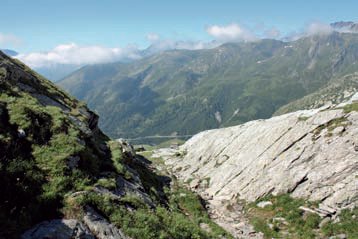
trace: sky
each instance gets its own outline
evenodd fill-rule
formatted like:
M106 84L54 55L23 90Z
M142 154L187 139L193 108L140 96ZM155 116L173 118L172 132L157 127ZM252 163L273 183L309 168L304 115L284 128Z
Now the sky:
M274 0L252 0L248 1L232 0L213 1L209 0L182 0L178 1L162 0L85 0L0 0L0 48L14 49L22 54L21 58L34 66L53 62L81 64L88 51L96 52L88 62L106 61L112 59L128 58L133 59L139 56L137 51L153 44L160 48L180 48L197 49L214 47L219 43L231 41L251 41L260 38L274 38L278 39L303 32L312 23L326 24L337 21L358 21L358 1L354 0L333 1L329 0L292 1Z

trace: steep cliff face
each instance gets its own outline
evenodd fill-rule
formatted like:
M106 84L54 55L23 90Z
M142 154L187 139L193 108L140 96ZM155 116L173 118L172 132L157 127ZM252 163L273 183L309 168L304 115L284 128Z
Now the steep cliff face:
M183 145L177 152L160 151L156 152L166 159L166 163L180 179L187 182L194 189L210 202L216 214L220 214L225 208L223 202L236 202L242 200L249 202L253 202L269 195L280 195L288 193L295 198L301 198L319 203L317 210L321 216L328 216L337 215L342 209L358 207L358 104L355 100L344 104L312 110L306 110L283 115L266 120L257 120L233 127L204 131L194 136ZM233 229L235 220L231 220L228 230Z

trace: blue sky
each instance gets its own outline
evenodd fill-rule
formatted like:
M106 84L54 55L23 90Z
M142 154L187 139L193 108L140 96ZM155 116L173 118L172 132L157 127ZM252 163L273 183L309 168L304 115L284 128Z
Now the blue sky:
M134 44L138 48L145 48L152 43L147 37L150 33L154 38L190 41L211 41L219 37L207 30L212 26L225 26L234 24L248 32L258 35L263 35L266 31L275 30L281 37L290 33L302 31L306 25L312 22L319 22L328 23L343 20L357 21L358 1L354 0L338 1L323 0L297 1L278 0L274 1L254 0L247 1L231 0L212 1L194 0L167 1L155 0L133 0L129 1L121 0L22 0L0 0L1 19L0 24L0 48L10 48L25 53L49 51L59 45L72 43L78 46L99 46L111 48L118 47L122 48Z

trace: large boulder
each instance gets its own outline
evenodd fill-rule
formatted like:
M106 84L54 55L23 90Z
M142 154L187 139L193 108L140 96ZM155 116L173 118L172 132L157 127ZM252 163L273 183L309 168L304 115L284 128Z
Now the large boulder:
M127 239L127 238L120 229L119 229L112 224L110 223L103 217L90 207L87 207L86 210L85 214L83 218L84 223L85 223L95 236L95 238L100 239Z
M24 233L21 238L24 239L89 239L128 239L121 230L110 223L102 216L90 207L86 207L82 221L83 222L73 219L58 219L49 221L45 221L38 224L29 230Z
M46 221L40 223L31 229L27 231L22 235L21 239L49 239L47 238L56 239L95 239L95 238L86 226L82 223L76 220L72 219L65 220L57 219L56 220Z

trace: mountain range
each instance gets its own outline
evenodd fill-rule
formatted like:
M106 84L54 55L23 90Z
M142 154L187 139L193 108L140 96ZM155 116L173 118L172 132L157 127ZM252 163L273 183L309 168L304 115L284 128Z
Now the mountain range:
M340 31L344 31L353 32L357 33L358 31L358 24L356 22L348 21L342 21L338 22L332 23L329 25L334 29Z
M255 42L228 43L212 49L196 50L175 50L165 51L143 59L129 63L115 63L86 66L57 83L62 87L80 99L84 101L102 117L100 125L106 133L115 138L133 138L156 135L190 135L206 129L223 127L242 123L250 120L270 117L281 107L324 88L357 71L358 47L358 33L341 33L335 31L329 34L319 34L301 38L295 41L285 42L277 40L265 39Z

